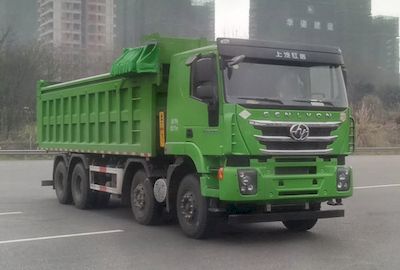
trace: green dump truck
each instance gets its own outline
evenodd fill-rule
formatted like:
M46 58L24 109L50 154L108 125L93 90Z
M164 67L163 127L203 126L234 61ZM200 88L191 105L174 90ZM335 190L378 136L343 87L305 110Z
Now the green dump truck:
M74 203L77 208L84 209L107 204L111 194L120 197L123 203L131 206L135 220L145 225L158 223L165 214L177 217L183 232L190 237L202 238L212 231L216 222L238 223L280 221L290 230L303 231L311 229L319 219L344 216L343 208L321 209L321 203L326 202L331 205L341 205L342 198L352 196L352 169L345 165L345 156L351 153L354 146L354 126L347 100L345 82L346 74L340 49L336 48L225 38L218 38L215 44L202 40L164 38L153 36L141 47L128 49L112 64L111 73L62 83L39 81L37 93L37 111L38 141L41 149L58 152L54 160L53 180L46 183L54 186L60 204Z

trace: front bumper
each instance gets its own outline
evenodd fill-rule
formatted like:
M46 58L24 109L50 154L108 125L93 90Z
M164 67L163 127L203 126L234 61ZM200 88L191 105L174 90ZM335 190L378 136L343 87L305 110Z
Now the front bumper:
M337 159L333 158L329 160L318 158L305 158L301 159L285 158L271 158L264 162L257 160L250 160L250 167L224 167L224 179L219 181L218 196L220 201L241 202L283 203L288 202L321 202L337 198L345 198L352 196L352 174L350 170L350 187L348 191L338 191L336 185L336 174L338 166ZM242 195L240 192L237 173L239 169L251 169L257 171L257 193L253 195Z
M297 220L318 219L327 218L344 217L344 210L320 210L316 211L299 211L293 212L271 213L248 214L228 215L228 223L231 224L254 223L261 222L267 222L284 221Z

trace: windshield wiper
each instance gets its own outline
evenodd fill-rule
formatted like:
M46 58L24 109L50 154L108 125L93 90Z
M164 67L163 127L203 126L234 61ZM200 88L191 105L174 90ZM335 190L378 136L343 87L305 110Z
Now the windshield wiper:
M295 99L292 101L300 102L315 103L313 102L317 103L321 103L325 105L334 106L333 102L331 101L322 100L316 99Z
M284 104L282 100L273 98L263 97L248 97L242 96L244 97L235 97L242 100L255 100L259 101L274 102L282 104Z

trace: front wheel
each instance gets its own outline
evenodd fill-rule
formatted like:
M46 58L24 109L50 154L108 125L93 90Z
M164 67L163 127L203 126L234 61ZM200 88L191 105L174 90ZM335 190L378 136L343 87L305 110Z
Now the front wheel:
M206 238L211 233L215 226L215 218L211 216L208 210L207 199L201 195L200 180L197 175L191 174L184 177L179 186L177 196L177 205L176 205L178 221L183 232L189 237L197 239Z
M296 220L284 221L282 222L283 224L288 230L298 232L302 232L307 231L314 227L318 220L319 219L308 219L304 220ZM312 211L316 211L321 209L321 203L317 202L312 202L314 203L310 203L310 210Z
M303 231L307 231L314 227L318 220L319 219L309 219L305 220L296 220L284 221L282 222L287 229L291 231L301 232Z
M132 180L131 191L131 206L133 214L137 222L144 225L152 225L157 224L160 222L162 215L162 206L155 200L153 192L153 186L151 182L148 178L143 170L138 170L135 174Z

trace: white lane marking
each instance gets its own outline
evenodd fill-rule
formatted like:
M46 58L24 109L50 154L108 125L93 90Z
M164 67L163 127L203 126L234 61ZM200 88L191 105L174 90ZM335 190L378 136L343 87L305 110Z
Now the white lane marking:
M379 188L394 187L400 187L400 184L388 184L384 185L380 185L364 186L354 187L354 189L368 189Z
M4 213L0 213L0 216L7 215L15 215L24 213L22 212L2 212Z
M0 245L5 244L34 241L47 240L63 238L67 238L83 236L99 235L103 234L107 234L124 232L124 230L109 230L107 231L99 231L95 232L79 233L73 234L59 235L42 237L30 238L20 239L10 240L0 241Z

